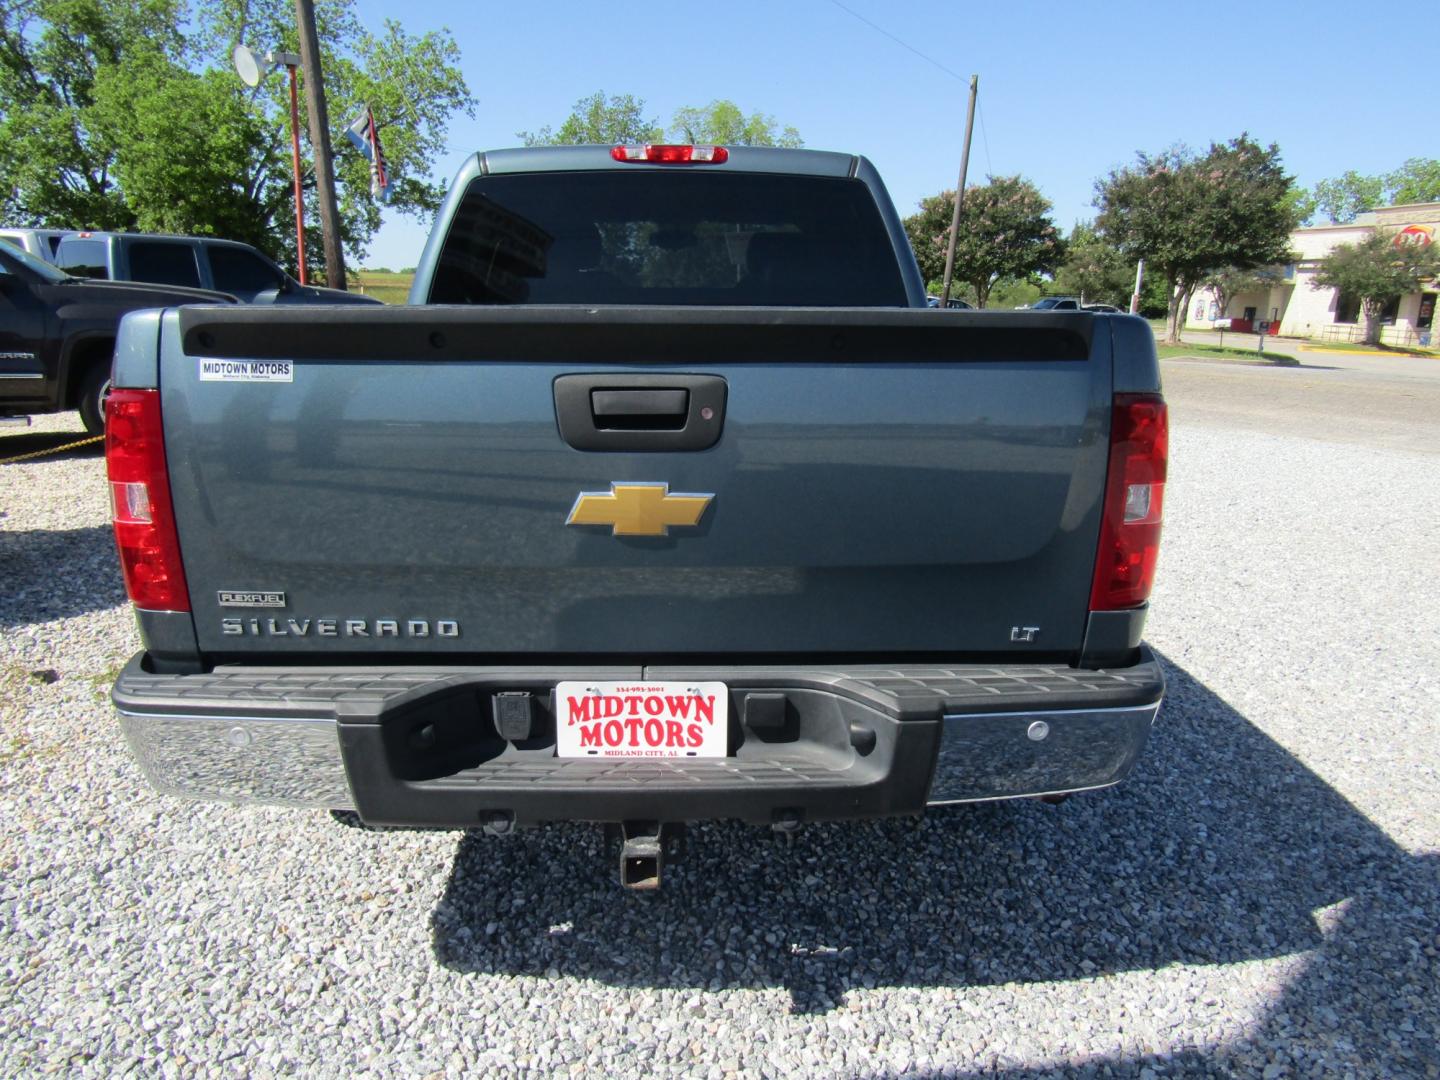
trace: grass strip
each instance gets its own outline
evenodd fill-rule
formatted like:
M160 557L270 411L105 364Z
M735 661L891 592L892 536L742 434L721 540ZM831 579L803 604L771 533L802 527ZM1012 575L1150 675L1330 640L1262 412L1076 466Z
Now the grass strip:
M1278 365L1293 366L1300 362L1294 357L1283 353L1197 344L1182 343L1175 345L1157 342L1157 352L1161 358L1197 357L1202 358L1213 357L1234 360L1244 360L1252 362L1266 362Z

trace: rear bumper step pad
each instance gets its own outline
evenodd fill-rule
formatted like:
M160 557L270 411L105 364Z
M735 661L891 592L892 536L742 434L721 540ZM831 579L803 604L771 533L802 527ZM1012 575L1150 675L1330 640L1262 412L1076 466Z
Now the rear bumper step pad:
M545 668L224 668L202 675L157 675L146 671L142 654L121 673L113 694L127 737L151 784L167 793L193 798L356 809L371 823L448 827L555 820L674 821L732 818L770 824L917 813L930 804L1049 794L1107 786L1127 776L1146 741L1164 689L1160 666L1145 649L1138 664L1089 672L1056 665ZM718 760L575 760L555 758L548 694L558 680L573 679L723 680L732 690L731 757ZM490 711L495 692L534 693L541 719L531 737L514 744L498 737ZM744 696L749 692L785 693L789 715L782 730L752 731L741 726Z

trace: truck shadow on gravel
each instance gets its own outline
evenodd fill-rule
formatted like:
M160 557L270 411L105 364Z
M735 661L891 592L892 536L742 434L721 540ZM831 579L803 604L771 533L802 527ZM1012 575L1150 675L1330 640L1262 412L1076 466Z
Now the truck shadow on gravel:
M112 608L126 601L113 532L109 525L56 530L7 530L0 518L0 628L23 626Z
M788 846L761 830L731 824L692 828L688 854L657 895L626 895L597 827L558 826L502 840L470 832L460 840L450 882L432 917L433 946L441 964L462 972L549 974L627 986L711 990L784 986L797 1013L832 1010L853 988L967 986L1065 981L1174 965L1221 965L1310 953L1304 973L1277 1001L1255 1037L1302 1033L1345 1051L1338 1058L1422 1066L1437 1058L1433 1000L1440 901L1440 859L1411 857L1326 783L1183 670L1167 662L1168 698L1137 773L1117 789L1075 798L1056 808L1030 801L936 811L924 820L809 826ZM1219 1055L1246 1052L1241 1044L1151 1060L1216 1064Z

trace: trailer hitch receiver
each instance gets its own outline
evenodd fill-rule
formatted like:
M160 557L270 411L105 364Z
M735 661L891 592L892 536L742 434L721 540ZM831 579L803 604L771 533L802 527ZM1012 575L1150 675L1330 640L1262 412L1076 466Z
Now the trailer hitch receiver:
M620 880L625 889L640 891L653 891L661 886L666 857L677 858L683 850L684 826L679 824L648 821L630 821L621 824Z

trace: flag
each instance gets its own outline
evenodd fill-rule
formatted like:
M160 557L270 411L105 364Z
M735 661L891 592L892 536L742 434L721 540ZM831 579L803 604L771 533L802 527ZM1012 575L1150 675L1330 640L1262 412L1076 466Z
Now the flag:
M371 164L371 196L383 203L389 202L390 178L372 111L367 104L361 113L348 127L346 133L348 138Z

